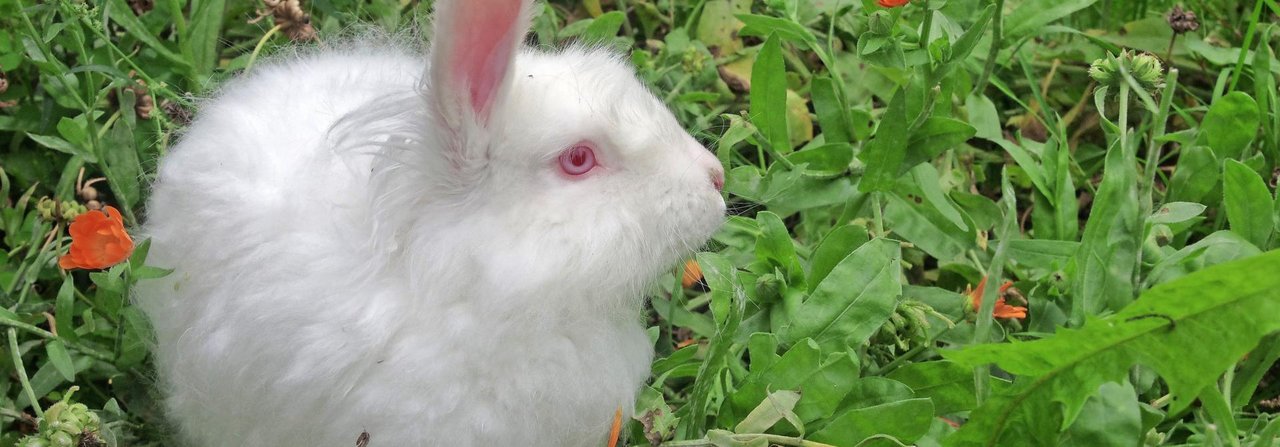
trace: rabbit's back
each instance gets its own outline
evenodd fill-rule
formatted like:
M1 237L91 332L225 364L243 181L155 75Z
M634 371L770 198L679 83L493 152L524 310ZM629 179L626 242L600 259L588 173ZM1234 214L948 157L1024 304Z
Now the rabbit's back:
M336 122L397 92L413 92L422 73L421 58L398 52L342 50L297 56L259 67L250 74L232 82L205 105L180 142L162 161L150 200L144 234L153 241L148 264L176 269L167 279L142 283L134 297L155 326L157 359L170 412L188 437L202 445L311 445L334 438L333 427L314 427L315 439L280 438L268 431L227 433L233 427L262 427L261 418L279 418L282 424L299 426L308 416L319 422L344 409L323 407L320 402L340 402L360 374L355 365L372 364L391 333L373 320L392 321L389 295L397 294L395 282L377 279L363 240L372 229L366 199L371 161L367 155L337 151L329 135ZM355 439L359 426L343 427L343 438ZM381 290L363 284L386 284Z

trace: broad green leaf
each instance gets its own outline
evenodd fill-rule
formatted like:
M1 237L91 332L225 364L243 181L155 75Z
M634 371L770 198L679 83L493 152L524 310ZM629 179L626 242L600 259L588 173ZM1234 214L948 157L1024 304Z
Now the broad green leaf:
M884 218L891 230L930 255L941 260L948 261L961 256L974 240L968 233L959 229L936 209L926 202L919 189L887 195L884 211Z
M1062 437L1061 447L1082 447L1127 446L1134 445L1134 440L1141 439L1143 434L1138 398L1133 386L1126 382L1120 383L1109 382L1102 384L1097 393L1088 399L1082 409L1079 416Z
M707 433L706 438L714 447L769 447L769 439L759 434L735 434L726 430L712 430Z
M799 388L804 393L803 397L795 408L795 413L806 423L828 418L835 414L848 394L855 388L860 379L860 366L855 353L837 353L829 357L820 370L808 377Z
M787 115L785 68L782 53L780 38L775 34L769 36L763 45L752 68L750 96L750 107L751 119L773 149L781 153L789 152L791 148Z
M1183 147L1170 184L1169 200L1173 201L1194 202L1201 202L1218 184L1221 172L1218 161L1212 150L1204 146Z
M799 432L803 434L803 425L793 410L801 397L800 393L787 390L782 390L771 393L733 429L738 433L763 433L781 420L785 419L795 427Z
M861 192L888 191L898 177L900 167L905 159L909 124L906 111L906 95L900 90L893 96L872 140L866 143L858 157L865 165L864 174L858 185Z
M847 143L831 143L794 152L786 157L792 163L798 165L805 164L804 173L809 176L834 177L842 176L848 169L853 157L853 147Z
M764 369L753 368L734 392L725 399L719 418L723 422L732 423L734 414L742 415L757 405L773 389L798 389L811 376L821 368L821 358L818 345L811 339L797 341L785 354Z
M813 105L826 142L833 143L849 143L853 141L850 118L845 103L841 97L834 82L828 76L821 76L813 79L810 85Z
M1147 219L1147 223L1152 224L1169 224L1185 222L1202 214L1207 207L1199 203L1187 202L1171 202L1163 205L1152 213Z
M219 47L222 41L220 37L226 8L225 0L193 0L189 6L191 19L185 36L181 36L184 53L189 53L192 58L193 74L198 77L208 77L218 65Z
M965 106L969 117L969 122L975 130L975 136L991 141L1003 140L1001 120L993 102L985 96L979 95L970 95L966 100Z
M911 134L907 145L906 154L901 169L905 170L934 159L945 151L954 147L966 141L975 135L975 128L962 121L950 118L935 116L931 116L918 128Z
M1280 259L1280 250L1244 260L1211 267L1172 282L1154 287L1133 303L1106 319L1090 319L1081 329L1062 329L1051 337L1022 343L977 345L958 351L944 351L944 357L971 367L991 363L1018 377L1011 388L993 395L971 413L971 419L954 435L945 440L947 445L1006 445L1029 439L1054 439L1057 433L1074 422L1088 397L1094 394L1102 383L1124 381L1134 363L1151 367L1164 378L1172 398L1170 412L1175 413L1185 408L1208 386L1256 345L1263 336L1280 329L1280 276L1259 273L1271 271Z
M106 5L109 12L107 16L133 36L170 62L184 68L189 67L190 63L180 55L169 49L164 43L154 36L134 13L124 0L107 0ZM217 41L216 37L210 40Z
M595 18L583 33L583 37L584 41L593 42L606 42L617 36L626 17L621 11L612 11Z
M120 200L123 209L128 210L141 199L141 189L140 185L142 169L138 158L136 142L132 130L121 123L117 123L107 132L107 137L104 141L103 167L112 190Z
M1223 176L1224 203L1230 228L1257 247L1265 248L1274 230L1275 224L1273 220L1274 206L1271 193L1262 178L1252 169L1237 161L1229 159L1224 162Z
M29 138L42 146L67 154L79 156L90 162L96 162L96 158L89 148L85 146L79 146L71 143L58 137L33 134L26 134Z
M1051 270L1065 268L1072 258L1078 252L1080 243L1069 241L1026 239L1009 240L1009 247L1010 259L1021 265L1046 270Z
M850 410L836 417L824 428L814 433L810 438L815 441L844 446L858 445L864 440L873 436L887 435L896 439L900 442L909 444L920 438L928 431L934 417L933 405L928 398L913 398L869 407Z
M953 362L943 360L908 364L894 371L885 377L902 383L910 387L916 396L929 398L933 403L935 411L938 416L969 410L977 406L972 370Z
M736 17L746 25L739 31L739 35L744 37L751 36L762 37L776 33L779 37L797 44L804 44L820 58L826 66L831 67L834 62L828 54L826 48L819 43L813 33L803 26L795 22L780 18L750 14L741 14Z
M969 232L969 227L965 222L960 212L951 202L944 193L939 180L940 174L934 166L925 162L912 168L910 172L913 181L920 191L926 202L930 205L940 214L962 231Z
M740 14L735 16L746 25L739 33L740 36L749 36L762 37L774 34L781 38L797 43L808 45L812 42L816 43L816 39L810 31L801 25L786 19L752 14Z
M1155 264L1144 280L1144 287L1169 281L1206 267L1262 254L1261 250L1235 232L1223 230L1214 233L1165 257Z
M75 289L74 279L71 275L67 275L59 289L55 301L56 330L59 336L65 339L75 341L78 337L75 331L74 319Z
M812 293L835 267L840 262L856 249L869 240L869 236L866 228L855 223L838 227L830 231L815 250L810 261L810 269L808 277L809 293Z
M756 256L783 270L786 274L789 282L802 285L804 281L804 273L796 253L793 241L787 228L779 216L771 212L765 211L757 214L757 221L762 231L756 245Z
M863 343L888 319L901 292L898 261L900 257L899 242L877 238L865 243L839 263L801 306L792 323L783 330L782 339L792 341L813 338L825 353L841 352Z
M697 258L712 295L711 307L716 317L717 325L715 335L710 339L704 360L698 372L689 400L681 410L682 414L689 417L681 417L680 433L684 436L692 436L705 432L706 416L711 409L713 388L716 382L715 378L726 368L726 359L744 312L745 300L739 298L737 271L729 260L718 254L712 253L698 253Z
M49 361L63 378L70 382L75 380L75 367L72 359L64 343L60 340L50 340L45 344L46 352Z
M1046 25L1066 17L1075 12L1093 5L1098 0L1041 0L1022 3L1010 14L1003 20L1007 25L1004 37L1008 42L1030 34L1038 32Z
M122 309L121 313L123 320L120 324L124 325L124 331L120 340L120 352L115 365L123 371L141 365L148 352L148 346L154 346L154 340L150 339L152 331L146 316L136 307L129 306Z
M1253 140L1259 127L1259 118L1257 104L1248 94L1236 91L1226 95L1213 102L1200 127L1198 142L1211 148L1218 159L1242 159L1245 154L1245 150Z
M1093 315L1104 309L1116 309L1130 302L1134 295L1133 272L1136 266L1140 220L1138 207L1136 162L1133 155L1116 146L1107 155L1102 182L1097 191L1075 260L1072 318L1075 323L1082 322L1086 315Z

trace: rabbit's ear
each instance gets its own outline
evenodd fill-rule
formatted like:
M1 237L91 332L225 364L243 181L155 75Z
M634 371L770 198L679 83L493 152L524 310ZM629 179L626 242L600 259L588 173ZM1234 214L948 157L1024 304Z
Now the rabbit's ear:
M453 120L460 117L471 118L482 128L487 121L493 104L511 82L510 69L516 53L529 27L531 0L439 0L436 5L430 69L432 95L439 112L453 127L460 124Z

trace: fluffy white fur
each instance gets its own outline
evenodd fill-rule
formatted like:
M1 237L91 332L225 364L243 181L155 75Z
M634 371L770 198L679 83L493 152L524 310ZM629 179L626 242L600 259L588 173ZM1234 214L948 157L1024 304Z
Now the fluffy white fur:
M343 446L367 430L373 446L601 446L616 408L631 411L635 391L647 378L652 350L638 318L645 285L705 241L721 222L725 205L709 179L721 171L714 157L689 136L618 58L604 51L576 48L549 53L518 49L486 118L478 118L457 93L436 84L440 70L427 65L430 56L368 43L284 59L230 83L203 108L179 144L161 162L143 233L152 240L149 264L177 269L168 278L141 283L135 299L151 318L156 332L156 359L169 413L186 441L197 446ZM557 155L581 140L593 142L602 165L584 179L571 179L558 172ZM466 24L438 26L433 46L455 45L447 31ZM528 19L515 23L515 40L522 36Z

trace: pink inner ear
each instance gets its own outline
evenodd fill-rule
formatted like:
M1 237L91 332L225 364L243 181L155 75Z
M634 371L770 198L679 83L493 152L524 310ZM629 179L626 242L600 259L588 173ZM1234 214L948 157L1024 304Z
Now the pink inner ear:
M449 65L453 82L468 86L471 106L481 120L488 118L488 111L505 76L519 37L512 34L522 32L519 26L522 0L460 0L455 2L455 15L447 20L453 20L452 31L458 34L448 39L454 46L449 49L450 58Z

